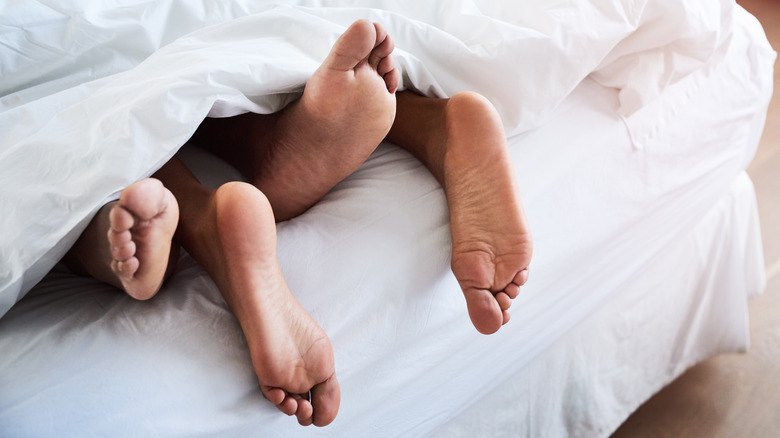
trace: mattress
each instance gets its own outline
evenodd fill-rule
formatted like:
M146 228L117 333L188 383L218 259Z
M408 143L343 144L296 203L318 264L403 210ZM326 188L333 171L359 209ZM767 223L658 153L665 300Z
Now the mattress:
M277 225L279 260L292 292L332 339L343 397L338 418L324 429L303 429L263 399L257 387L244 337L211 279L186 253L178 261L177 272L153 301L137 302L100 283L56 267L0 320L0 429L12 436L297 436L426 436L435 432L515 436L513 432L561 431L576 435L608 434L635 406L693 362L720 351L738 351L747 347L745 295L761 290L760 247L750 186L742 172L755 150L771 92L771 68L774 57L755 19L736 7L731 31L717 59L667 86L645 103L598 74L577 81L555 106L536 113L535 125L511 130L509 144L536 244L531 279L513 306L513 320L493 336L481 336L470 325L458 284L449 270L449 227L444 193L420 162L392 144L383 143L364 165L303 216ZM524 397L511 412L527 421L489 426L479 421L486 409L495 414L502 394L509 399ZM198 150L185 150L185 159L203 178L218 184L213 158ZM555 393L545 393L516 379L525 372L558 382ZM729 288L703 287L695 279L721 280L711 266L728 266ZM639 346L658 357L644 371L626 357ZM663 321L655 318L665 307L693 311ZM647 377L623 399L618 398L637 374ZM653 328L665 341L647 342L644 330ZM722 322L719 334L710 333L715 316ZM656 275L668 268L669 288ZM666 293L644 299L656 286ZM717 305L722 293L730 305Z

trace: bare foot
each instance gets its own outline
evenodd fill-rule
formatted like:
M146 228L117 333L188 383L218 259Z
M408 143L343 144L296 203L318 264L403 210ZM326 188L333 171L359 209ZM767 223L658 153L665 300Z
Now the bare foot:
M451 216L452 250L452 269L465 295L470 317L477 330L484 334L493 333L509 320L511 300L517 297L520 287L527 281L529 264L532 256L532 239L530 229L522 207L502 123L498 114L490 103L480 95L466 92L457 94L448 101L445 112L447 135L446 135L443 178Z
M157 293L167 275L171 270L177 246L172 245L172 239L177 226L179 214L177 201L158 179L148 178L128 186L121 194L119 200L108 204L101 209L66 257L66 262L74 269L120 288L133 297L140 300L149 299Z
M446 194L450 214L452 241L452 270L463 291L471 320L479 332L486 334L493 333L510 319L509 307L528 277L528 268L532 254L532 239L530 229L521 204L513 168L501 119L491 103L477 93L461 92L448 99L427 98L408 91L397 94L398 113L388 139L409 151L427 167L442 185Z
M260 125L253 143L271 145L257 148L265 153L260 159L251 180L269 199L279 221L299 215L320 199L337 183L356 170L375 149L389 131L395 115L395 91L401 78L390 55L394 48L394 43L381 26L360 19L351 25L335 43L329 55L307 83L302 97L280 112L271 135Z
M194 254L215 281L237 318L247 339L251 357L261 390L265 397L288 415L296 415L300 424L323 426L329 424L336 416L340 401L340 389L335 374L334 356L330 342L325 333L301 306L289 291L276 258L276 231L273 213L267 200L259 190L250 184L235 182L223 185L212 194L201 228L206 245L202 252Z
M509 307L528 277L528 268L532 254L532 240L530 230L522 207L500 117L490 102L478 94L467 92L459 93L448 99L425 98L408 92L398 94L398 116L389 137L391 141L407 149L423 162L444 187L449 207L453 248L451 267L463 291L471 320L479 332L486 334L493 333L510 319Z

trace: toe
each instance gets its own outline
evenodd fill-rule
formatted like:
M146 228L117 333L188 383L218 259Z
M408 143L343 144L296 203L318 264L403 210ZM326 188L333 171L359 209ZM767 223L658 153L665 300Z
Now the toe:
M311 404L308 400L304 399L300 399L298 402L298 408L296 414L299 424L303 426L310 426L313 422L313 408Z
M396 67L393 70L383 76L387 89L390 94L395 93L400 85L400 81L401 77L400 72Z
M478 331L483 334L491 334L497 331L502 325L502 311L494 295L488 291L483 289L471 289L463 292L466 298L469 315L473 324Z
M394 57L388 56L379 61L377 68L377 72L383 79L385 81L386 87L391 94L397 90L400 82L400 72L395 67Z
M281 404L285 399L286 395L285 391L280 388L272 387L267 387L261 386L261 391L266 399L275 405Z
M311 402L313 409L313 425L320 427L325 426L331 423L335 418L338 412L340 401L340 387L334 373L332 376L323 382L314 386L311 391Z
M132 241L132 236L131 232L127 229L123 231L116 231L110 228L107 233L107 237L108 241L111 246L122 246L127 244Z
M379 23L375 22L371 24L374 26L376 38L375 39L375 46L374 50L378 55L382 57L387 56L392 52L394 48L394 44L393 39L389 37L388 33L384 27Z
M123 245L117 246L111 245L111 254L113 259L117 261L124 261L128 260L135 255L136 251L136 247L135 242L130 241Z
M379 61L377 65L376 70L379 75L384 77L393 70L395 69L395 63L393 57L388 56L383 58Z
M517 273L513 280L513 283L518 284L516 285L520 286L524 285L527 281L529 276L529 272L528 268L526 268Z
M282 412L289 416L295 415L297 411L298 407L298 403L293 397L288 395L284 399L281 403L276 406Z
M109 215L110 229L118 233L131 229L135 223L135 219L131 213L122 206L117 204L110 209Z
M519 295L520 288L517 284L513 283L508 284L504 290L504 291L509 298L514 299Z
M499 308L503 311L504 311L508 310L511 306L512 302L510 297L507 293L503 292L500 292L495 295L495 298L499 305Z
M131 257L130 259L122 261L114 260L111 263L111 267L114 272L120 277L126 277L124 278L132 277L138 269L139 265L139 260L135 257Z
M504 310L502 313L502 319L503 317L502 325L508 323L511 318L511 315L508 310Z
M380 62L384 59L390 56L394 49L394 41L387 35L386 31L377 24L377 36L376 40L378 43L371 52L369 56L369 63L373 68L377 69Z
M154 178L147 178L133 184L124 190L120 196L119 205L133 215L143 220L151 220L165 210L167 199L165 189L162 183L158 180Z
M323 62L323 66L334 70L346 71L354 69L357 65L365 60L375 47L376 41L376 31L373 24L366 20L358 20L349 27L334 44L328 58Z

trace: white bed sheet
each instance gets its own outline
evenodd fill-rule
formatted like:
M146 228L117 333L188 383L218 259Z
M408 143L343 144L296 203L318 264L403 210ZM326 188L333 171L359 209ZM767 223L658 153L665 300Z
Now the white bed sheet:
M493 391L602 306L676 239L685 238L727 192L754 152L771 90L771 51L765 41L751 36L761 31L754 19L742 14L724 62L690 75L695 85L663 92L677 116L661 123L643 149L635 148L620 109L618 92L586 78L539 128L509 139L537 245L531 280L513 306L513 320L495 335L482 337L470 325L458 285L449 270L449 233L444 194L420 163L393 145L383 144L364 165L305 215L279 225L279 256L292 291L332 339L342 391L341 413L330 427L304 430L265 401L257 389L243 337L211 279L186 255L181 258L178 272L152 302L137 302L99 283L55 270L0 321L0 429L14 436L247 436L254 433L264 436L425 436L449 421L472 402Z

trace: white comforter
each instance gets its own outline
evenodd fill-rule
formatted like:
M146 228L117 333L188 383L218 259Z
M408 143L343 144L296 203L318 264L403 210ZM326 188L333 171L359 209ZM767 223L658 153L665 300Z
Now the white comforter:
M397 41L396 59L403 73L403 86L431 95L446 96L467 88L486 95L498 108L511 135L535 128L588 75L605 85L620 88L621 111L637 147L651 136L665 109L657 107L644 119L642 113L665 88L683 82L691 73L715 63L730 35L732 0L701 0L483 1L362 1L265 2L246 0L221 1L138 1L98 2L33 0L5 3L0 12L0 209L0 310L1 316L41 278L67 250L99 206L130 183L154 172L182 146L205 116L229 116L248 111L266 113L276 111L295 97L346 25L361 17L382 22Z

